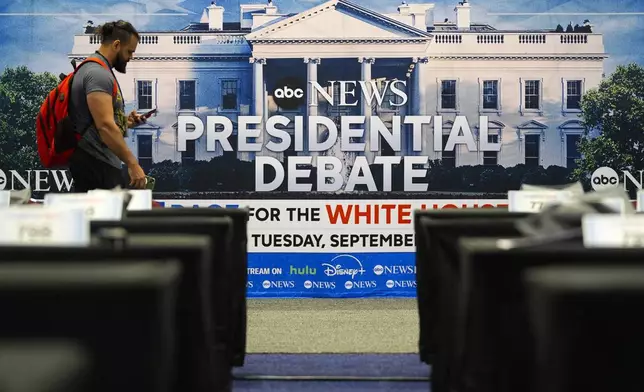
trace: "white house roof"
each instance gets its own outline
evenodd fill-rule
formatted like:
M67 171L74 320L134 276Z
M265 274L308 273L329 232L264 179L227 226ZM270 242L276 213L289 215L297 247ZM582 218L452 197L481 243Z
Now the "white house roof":
M294 15L286 17L260 27L246 35L246 39L251 42L256 41L289 38L306 39L327 38L331 35L344 38L402 38L431 39L431 33L408 25L378 13L344 0L330 0L320 5Z

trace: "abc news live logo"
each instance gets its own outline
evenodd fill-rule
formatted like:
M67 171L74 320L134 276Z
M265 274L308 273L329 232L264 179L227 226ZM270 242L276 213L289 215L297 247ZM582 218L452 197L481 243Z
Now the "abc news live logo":
M637 189L642 190L642 182L644 170L639 170L636 178L630 171L622 171L623 174L621 180L618 173L613 169L609 167L600 167L593 172L591 176L591 185L594 190L597 191L605 190L619 187L622 183L625 190L628 190L627 183L633 184Z

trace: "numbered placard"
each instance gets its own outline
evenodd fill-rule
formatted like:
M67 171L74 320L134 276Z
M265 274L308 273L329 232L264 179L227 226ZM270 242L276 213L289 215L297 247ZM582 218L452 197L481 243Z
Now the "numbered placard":
M87 246L90 242L90 230L89 221L83 208L43 206L27 206L23 205L10 208L0 208L0 244L5 245L48 246Z
M10 191L8 191L2 190L4 191L0 191L0 208L7 207L11 206L10 205L10 201L11 195Z
M563 202L570 199L574 196L574 192L565 190L516 190L508 192L508 208L510 212L528 212L537 213L547 205L554 203Z
M589 214L583 216L582 221L583 242L585 246L590 248L611 247L615 248L630 247L644 247L644 216L629 214L625 215L617 214Z
M122 220L124 194L119 192L97 192L95 193L49 193L45 195L44 204L47 206L75 207L84 209L86 215L89 220Z

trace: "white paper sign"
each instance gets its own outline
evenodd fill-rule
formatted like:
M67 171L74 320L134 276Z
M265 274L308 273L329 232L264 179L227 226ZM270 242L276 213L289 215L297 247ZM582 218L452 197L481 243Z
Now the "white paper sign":
M48 246L62 245L67 246L88 246L90 242L90 227L84 209L74 208L43 206L28 206L23 205L0 209L0 244L5 245Z
M68 207L72 206L84 209L87 217L91 220L121 220L123 209L123 194L119 192L98 192L94 193L46 193L43 203L47 206L63 206Z
M0 208L5 207L9 207L10 205L10 198L11 194L10 191L8 191L2 190L4 191L0 191Z
M562 190L514 190L508 192L508 210L511 212L538 212L546 206L546 205L557 202L562 202L573 197L574 193L570 191Z
M148 189L139 189L131 190L126 190L119 191L101 190L91 190L87 194L108 193L120 192L129 194L132 197L129 202L127 208L128 211L139 210L150 210L152 207L152 190Z
M621 214L589 214L583 216L582 221L583 242L585 246L590 248L605 247L621 248L622 247L644 247L644 216L632 214L623 215Z
M639 190L637 194L637 204L636 208L637 212L644 212L644 192L643 190Z

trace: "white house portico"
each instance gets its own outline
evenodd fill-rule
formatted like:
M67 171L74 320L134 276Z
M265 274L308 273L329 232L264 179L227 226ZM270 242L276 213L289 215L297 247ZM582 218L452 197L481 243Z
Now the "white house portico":
M206 136L188 143L184 151L178 150L176 125L178 115L196 115L205 120L208 115L227 116L233 124L232 144L236 145L237 127L243 116L255 115L266 121L277 114L291 118L316 115L328 117L338 124L343 115L362 115L368 118L376 116L388 127L394 126L394 116L421 115L442 117L442 135L433 135L441 126L428 125L423 133L422 151L412 151L411 126L402 125L402 151L395 151L381 142L378 151L364 153L370 161L377 155L424 155L441 160L446 166L485 165L574 166L578 153L580 101L588 89L598 86L603 76L603 61L606 56L602 37L587 25L568 33L549 25L537 30L499 30L490 25L473 22L477 9L466 0L455 4L454 20L434 21L434 4L402 4L392 14L382 14L344 0L331 0L297 14L282 14L270 0L267 4L241 4L239 21L226 21L224 8L214 3L204 8L201 20L176 31L143 31L135 59L129 64L127 74L117 74L128 108L144 112L157 107L158 112L147 125L131 130L128 142L141 161L149 165L167 160L186 163L226 155L250 162L258 155L271 155L281 160L292 155L316 155L312 152L288 150L278 154L265 149L256 153L225 152L219 145L213 152L207 147ZM396 95L386 95L382 106L372 105L362 99L357 85L354 106L331 105L310 87L315 81L337 100L337 84L330 86L330 81L374 82L378 88L388 82L401 81L409 100L399 107ZM465 116L478 142L481 116L488 116L488 140L501 143L501 152L470 151L466 145L457 145L453 151L442 151L448 143L449 130L457 116ZM306 90L306 99L295 107L285 106L273 95L279 84L294 79ZM84 33L76 35L69 59L82 59L91 54L99 43L90 25ZM327 154L339 157L350 165L357 153L343 153L335 146ZM285 130L295 132L292 120ZM325 129L309 130L323 136Z
M348 110L343 113L341 108L327 107L320 111L318 94L313 91L313 83L325 84L329 81L348 80L370 82L388 77L372 70L375 64L393 68L394 77L405 80L404 72L413 61L425 58L432 36L427 30L423 18L422 29L399 21L357 5L340 0L332 0L298 14L266 22L245 36L252 49L253 74L255 83L253 101L255 115L270 116L275 105L264 106L266 89L264 79L267 73L264 69L267 64L279 65L282 60L302 59L300 65L290 61L289 73L295 68L305 67L306 105L302 110L291 113L310 116L321 115L334 117L338 126L340 116L346 114L358 114L366 117L365 126L365 135L369 134L371 116L374 111L370 102L361 99L356 111ZM325 66L331 69L349 69L359 67L359 71L342 77L336 73L325 72ZM368 150L365 154L371 162L376 155ZM415 85L413 91L420 91L420 85ZM369 150L369 141L367 136L364 140ZM424 8L433 8L429 4ZM422 78L415 78L419 83ZM384 73L392 74L392 70ZM304 154L309 155L305 148ZM425 106L419 102L419 107ZM333 113L334 109L340 112Z

